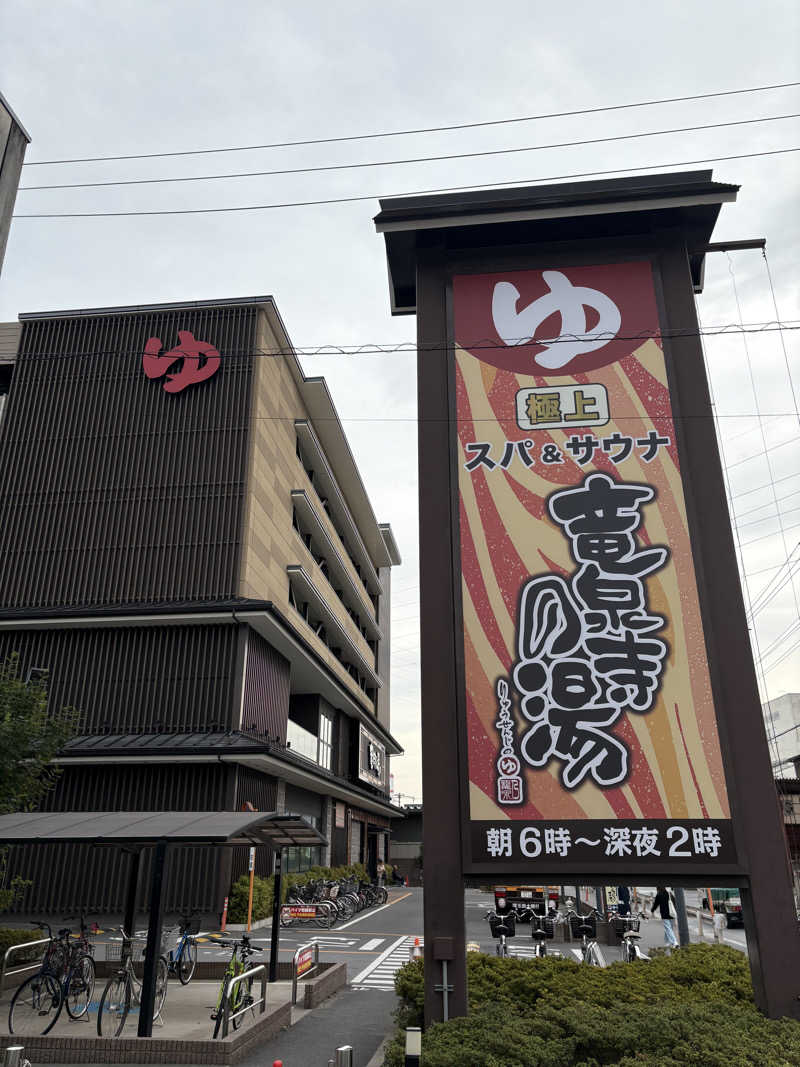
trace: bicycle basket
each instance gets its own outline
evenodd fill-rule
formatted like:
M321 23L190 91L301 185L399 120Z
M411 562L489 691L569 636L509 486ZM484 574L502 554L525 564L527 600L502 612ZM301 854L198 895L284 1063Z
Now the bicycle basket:
M180 924L180 933L192 936L197 935L200 931L201 925L201 921L199 917L193 917L188 922Z
M591 937L596 936L596 921L594 916L586 916L570 915L569 919L571 935L577 938L579 927L585 925L591 927Z
M621 940L628 931L638 932L640 927L640 922L638 918L633 918L627 919L618 916L611 919L611 925L617 937Z
M511 937L515 936L515 918L513 914L503 916L493 915L489 916L489 921L491 933L494 938L498 938L503 935L507 937Z

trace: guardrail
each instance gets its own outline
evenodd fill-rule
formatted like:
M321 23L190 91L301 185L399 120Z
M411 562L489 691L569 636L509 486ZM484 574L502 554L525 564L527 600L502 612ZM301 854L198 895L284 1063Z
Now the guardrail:
M234 977L229 983L222 1004L223 1015L222 1026L222 1039L226 1038L228 1034L229 1022L248 1011L261 1005L261 1015L266 1011L267 970L265 964L260 964ZM233 1000L233 992L236 986L246 980L253 979L257 974L261 974L261 996L259 1000L247 1004L234 1013L230 1015L230 1007Z
M298 978L304 975L316 971L319 966L319 945L316 941L299 947L294 954L292 964L292 1005L296 1006ZM302 965L306 962L303 957L309 952L313 953L313 962L310 967Z
M12 945L5 952L2 963L0 966L0 990L2 990L4 980L6 973L8 961L13 954L22 950L36 947L40 945L49 945L52 939L50 937L28 942Z

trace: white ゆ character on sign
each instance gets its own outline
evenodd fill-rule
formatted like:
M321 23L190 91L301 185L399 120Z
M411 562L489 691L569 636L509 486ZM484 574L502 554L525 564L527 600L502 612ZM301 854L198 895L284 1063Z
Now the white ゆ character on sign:
M570 336L569 340L554 338L535 341L547 350L536 355L533 360L541 366L552 369L562 368L575 357L601 348L615 337L621 327L621 315L617 306L606 294L591 288L573 285L565 275L558 271L544 271L542 276L550 291L518 311L517 306L521 293L511 282L500 282L495 285L492 300L492 315L496 331L506 345L513 346L527 344L534 340L536 330L548 317L557 312L561 318L561 335ZM587 330L585 307L592 307L598 314L599 320L591 330Z

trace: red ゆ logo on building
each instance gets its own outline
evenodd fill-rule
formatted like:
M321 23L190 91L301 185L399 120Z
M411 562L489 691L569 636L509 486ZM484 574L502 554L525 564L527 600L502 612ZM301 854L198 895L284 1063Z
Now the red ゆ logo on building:
M220 352L210 343L196 340L192 332L181 329L179 333L179 345L161 355L162 343L159 337L151 337L146 344L142 362L145 375L152 380L166 376L168 380L164 384L164 390L169 393L178 393L188 386L209 379L219 368L221 361ZM180 360L183 364L176 373L167 373L170 368Z

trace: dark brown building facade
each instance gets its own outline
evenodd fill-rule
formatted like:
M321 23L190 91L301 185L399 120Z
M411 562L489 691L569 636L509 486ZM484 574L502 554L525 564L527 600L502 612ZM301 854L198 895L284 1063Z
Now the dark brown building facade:
M0 327L10 382L0 433L0 659L17 653L24 678L46 672L50 703L79 710L81 730L60 755L63 773L44 805L53 810L275 810L307 815L331 842L325 849L288 855L289 868L384 857L390 817L387 756L401 752L388 730L388 623L391 567L400 561L390 528L377 523L323 379L305 379L271 297L242 300L21 316L21 326ZM51 846L13 850L11 868L34 882L21 908L118 910L124 897L125 861L112 850ZM184 848L172 860L166 904L218 910L232 880L247 869L244 853ZM255 861L258 874L271 872L272 856L265 848Z

